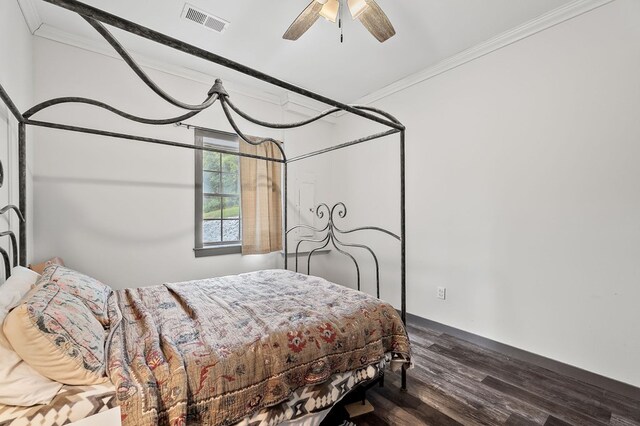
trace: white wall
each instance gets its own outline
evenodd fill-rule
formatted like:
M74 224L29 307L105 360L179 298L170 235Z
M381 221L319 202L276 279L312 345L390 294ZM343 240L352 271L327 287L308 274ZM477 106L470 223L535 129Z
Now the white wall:
M227 255L195 259L194 254L194 155L192 151L45 129L37 129L35 163L35 258L41 260L55 255L63 257L67 264L96 277L116 288L157 284L163 282L202 278L282 266L282 255L251 256ZM35 44L36 69L35 84L38 101L60 96L85 96L103 101L132 113L148 117L165 117L181 114L149 90L121 60L43 39L37 38ZM142 126L93 107L65 105L39 114L38 118L95 128L144 135L193 144L193 131L171 126ZM287 151L293 154L309 147L314 147L331 140L325 136L333 131L333 124L319 123L305 131L290 134L256 127L239 118L238 123L246 134L274 137L285 141ZM149 69L151 76L168 92L181 99L194 103L200 102L211 86ZM231 92L234 103L263 120L278 122L283 119L300 120L300 116L284 112L280 105ZM227 131L232 131L219 106L215 106L189 121L194 124ZM316 169L311 163L306 168L314 173ZM297 139L304 141L304 147L296 143Z
M0 82L17 106L20 111L27 109L33 103L33 59L32 36L23 18L17 1L1 1L0 6ZM0 102L0 159L4 165L5 179L4 184L0 191L0 207L9 204L19 205L18 190L17 134L17 122L4 103ZM0 230L12 229L18 236L19 226L17 218L13 213L9 213L0 218ZM10 246L8 239L4 237L0 243L7 251ZM27 172L27 186L31 188L31 168ZM33 158L30 147L27 152L28 158ZM31 205L32 197L29 195L27 202ZM28 244L28 252L29 258L32 251Z
M412 313L638 386L640 382L640 284L640 71L640 1L619 0L383 99L374 105L394 114L407 125L407 168L408 310ZM364 220L398 230L397 142L380 141L365 148L366 157L347 172L348 198L355 222ZM342 140L371 132L374 127L345 117L340 124ZM446 302L436 299L436 286L445 286L449 292ZM397 260L395 247L383 257Z

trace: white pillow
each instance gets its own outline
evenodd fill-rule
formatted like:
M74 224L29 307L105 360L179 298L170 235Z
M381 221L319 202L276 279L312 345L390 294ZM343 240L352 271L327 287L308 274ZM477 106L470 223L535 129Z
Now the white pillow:
M12 269L11 277L6 280L4 284L0 285L0 310L4 309L9 310L18 305L21 299L24 297L37 281L40 277L40 275L29 269L21 266L17 266ZM0 317L0 321L4 321L4 316Z
M29 406L39 404L48 404L59 391L62 385L43 376L37 372L27 364L17 355L4 335L0 326L0 404L10 405ZM13 269L11 277L4 284L0 285L0 325L4 322L5 317L12 308L18 305L23 298L37 281L40 275L26 268L18 266Z

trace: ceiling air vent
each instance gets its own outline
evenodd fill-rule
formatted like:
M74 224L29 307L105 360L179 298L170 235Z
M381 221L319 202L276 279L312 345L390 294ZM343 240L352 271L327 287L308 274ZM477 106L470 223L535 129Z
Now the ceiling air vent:
M210 30L220 33L224 32L229 22L199 9L187 3L183 9L182 18L196 23Z

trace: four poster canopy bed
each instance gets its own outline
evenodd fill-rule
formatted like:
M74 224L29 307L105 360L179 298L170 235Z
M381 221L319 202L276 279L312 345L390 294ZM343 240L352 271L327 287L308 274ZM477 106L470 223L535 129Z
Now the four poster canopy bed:
M74 0L45 0L80 15L104 37L145 84L168 103L188 111L176 118L152 119L132 115L97 100L76 97L54 98L21 113L1 85L0 97L18 121L19 207L10 205L0 210L0 215L13 211L21 218L19 240L8 230L0 235L10 237L13 255L13 277L8 253L2 249L7 280L0 288L0 354L5 365L0 365L0 424L23 425L37 419L43 424L99 424L100 417L115 411L123 425L184 424L234 425L318 424L336 402L354 390L380 380L386 366L398 367L402 375L402 388L406 390L406 369L410 364L410 346L404 325L406 314L404 150L404 126L391 115L370 107L345 105ZM57 264L49 265L40 276L25 268L27 261L26 131L29 125L195 150L208 151L282 164L283 270L259 271L232 276L115 291L97 280ZM290 163L394 134L399 134L401 199L399 235L372 225L343 230L336 222L347 215L346 204L320 205L314 210L324 227L301 225L287 228L287 168ZM330 109L315 117L296 123L273 124L251 117L234 104L218 79L199 105L190 105L172 97L152 81L103 24L110 25L330 105ZM151 125L179 124L218 103L240 140L252 145L273 144L279 156L265 156L50 122L32 119L36 113L63 103L82 103L105 109L128 120ZM246 136L234 121L233 113L263 127L285 129L305 126L339 110L388 126L389 130L288 159L282 145L272 138L257 139ZM353 261L360 291L360 266L348 249L358 249L372 256L375 268L377 298L297 271L301 243L314 245L306 255L307 273L312 254L330 245ZM342 241L344 234L357 235L359 231L382 232L399 243L401 312L380 300L379 260L369 246ZM305 227L322 237L298 240L295 250L295 271L288 271L289 232ZM14 383L12 392L4 383Z

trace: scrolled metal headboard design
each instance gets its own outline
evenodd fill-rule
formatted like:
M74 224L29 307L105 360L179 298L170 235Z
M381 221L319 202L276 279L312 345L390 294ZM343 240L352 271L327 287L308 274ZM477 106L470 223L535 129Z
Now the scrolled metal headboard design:
M377 256L371 248L364 244L348 243L341 240L342 236L360 231L376 231L381 232L401 241L401 237L390 231L380 227L372 226L366 226L349 229L341 229L336 223L336 218L344 219L347 214L347 206L342 202L338 202L330 208L326 203L319 204L315 209L315 214L320 219L324 219L327 215L327 221L324 227L318 228L307 225L298 225L291 228L286 231L286 239L290 232L297 229L306 229L323 234L322 238L315 239L309 238L304 238L299 240L296 245L295 256L295 271L298 272L299 266L300 247L302 243L315 243L320 245L310 250L307 255L307 274L310 274L310 269L311 259L314 254L332 244L336 251L350 258L356 267L357 289L361 290L360 277L360 267L355 257L345 249L352 248L358 248L366 251L372 256L375 265L377 298L380 298L380 285L379 262Z
M3 260L5 272L5 280L11 276L11 268L18 265L18 245L16 235L10 230L0 232L0 237L8 236L10 237L12 254L12 263L10 262L8 252L1 247L0 248L0 254ZM21 222L25 222L25 218L19 208L14 205L8 205L0 209L0 216L6 213L11 210L14 210Z

